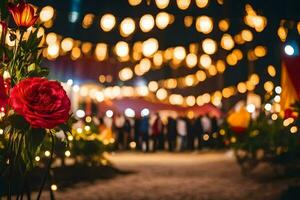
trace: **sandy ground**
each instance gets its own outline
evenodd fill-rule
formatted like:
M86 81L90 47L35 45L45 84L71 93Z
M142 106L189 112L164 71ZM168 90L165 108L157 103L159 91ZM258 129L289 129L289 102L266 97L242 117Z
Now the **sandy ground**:
M158 153L153 154L131 153L119 153L108 157L118 169L133 171L128 175L122 175L110 180L101 180L91 183L79 184L72 188L62 191L55 192L56 199L60 200L170 200L268 200L279 199L280 194L283 189L287 188L287 180L279 180L263 182L259 182L241 175L240 170L233 157L227 153L221 152L217 153L184 153L180 154Z

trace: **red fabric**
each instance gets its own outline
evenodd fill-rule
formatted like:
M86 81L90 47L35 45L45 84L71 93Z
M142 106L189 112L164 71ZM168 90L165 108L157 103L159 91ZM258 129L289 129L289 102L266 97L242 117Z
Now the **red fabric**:
M286 67L286 69L288 73L290 79L297 93L299 99L300 89L300 83L299 79L300 69L300 56L296 56L298 57L283 57L283 61Z

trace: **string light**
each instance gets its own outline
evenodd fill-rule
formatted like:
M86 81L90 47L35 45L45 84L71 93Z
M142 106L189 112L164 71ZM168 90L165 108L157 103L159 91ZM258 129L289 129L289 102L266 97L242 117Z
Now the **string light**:
M127 37L132 34L135 30L135 23L133 19L128 17L128 18L123 19L123 20L120 25L120 32L121 36L126 37Z
M209 38L205 39L202 43L202 47L203 51L207 54L211 54L210 55L215 53L217 49L217 45L215 41Z
M116 23L116 21L115 17L111 14L106 14L102 16L100 21L100 25L103 31L107 32L111 31L114 27Z
M206 34L210 33L213 29L213 23L211 18L207 16L201 16L196 19L196 29L198 32L202 32L202 33Z
M170 15L168 13L164 12L159 12L161 13L158 13L155 20L156 26L160 29L164 29L169 25L170 21Z
M196 0L196 5L200 8L204 8L208 5L209 1L210 0Z
M177 0L177 5L179 9L184 10L188 9L191 3L191 0Z
M128 55L129 53L129 48L128 43L124 42L125 41L121 41L117 43L115 47L115 51L117 55L117 56L122 57L124 57Z
M46 22L52 19L54 15L54 11L53 7L49 6L45 6L45 8L44 6L40 12L40 19L42 22Z
M149 14L145 14L147 15L142 16L139 23L140 27L143 32L148 32L152 30L155 24L155 22L153 16Z
M155 0L156 4L159 9L162 9L166 8L169 4L170 0Z

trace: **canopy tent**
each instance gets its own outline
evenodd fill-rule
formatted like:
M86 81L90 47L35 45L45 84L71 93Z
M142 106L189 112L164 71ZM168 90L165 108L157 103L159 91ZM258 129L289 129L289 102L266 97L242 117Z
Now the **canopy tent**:
M159 102L152 102L144 98L122 98L120 99L106 100L99 103L98 105L98 109L100 112L100 114L104 114L108 110L112 110L116 113L124 113L124 111L128 108L130 108L135 111L136 115L140 116L141 111L146 108L152 113L154 113L164 111L174 111L180 114L185 114L188 112L193 112L195 116L209 114L214 116L219 117L223 114L222 113L219 108L216 107L210 104L206 104L202 106L186 107L181 106L177 105L172 105Z

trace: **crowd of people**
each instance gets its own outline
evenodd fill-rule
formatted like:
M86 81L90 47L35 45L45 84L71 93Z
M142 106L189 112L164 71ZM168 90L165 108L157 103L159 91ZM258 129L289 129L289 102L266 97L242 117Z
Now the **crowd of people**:
M133 118L127 117L122 114L118 114L111 118L105 117L103 120L106 125L108 123L111 128L115 138L115 146L116 150L138 150L146 152L153 152L159 150L177 151L198 150L205 148L219 148L224 145L219 133L219 119L209 115L205 115L190 119L190 118L180 116L175 118L173 116L163 120L158 113L155 114Z

